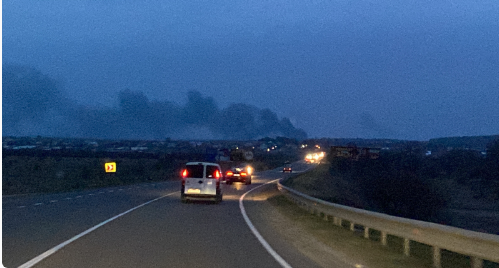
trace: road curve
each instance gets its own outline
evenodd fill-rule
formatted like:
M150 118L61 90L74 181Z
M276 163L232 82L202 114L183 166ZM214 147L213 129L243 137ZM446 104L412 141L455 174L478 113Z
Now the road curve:
M249 228L240 210L239 200L243 194L256 187L283 176L278 170L256 174L251 185L224 185L224 201L219 205L203 202L184 204L179 201L179 182L169 182L110 188L73 193L3 198L3 264L7 267L17 267L26 263L50 249L59 246L58 251L41 259L32 267L283 267L265 248ZM314 263L279 237L272 237L271 245L275 245L279 250L278 254L286 257L290 267L315 267ZM77 238L61 248L62 242ZM94 228L83 236L81 232ZM247 201L251 207L251 202L258 202L253 199ZM251 220L253 214L248 213Z

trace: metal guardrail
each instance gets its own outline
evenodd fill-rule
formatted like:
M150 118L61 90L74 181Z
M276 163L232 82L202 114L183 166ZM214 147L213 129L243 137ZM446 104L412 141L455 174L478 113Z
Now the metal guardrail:
M342 226L342 220L347 220L350 224L350 230L354 230L356 226L362 226L364 230L364 237L369 239L369 229L377 230L381 232L381 243L387 246L387 235L399 237L404 239L404 254L410 256L410 241L414 241L431 246L433 249L433 266L437 268L441 268L441 251L442 249L468 256L471 258L473 268L483 268L483 260L495 262L499 262L499 235L487 234L444 225L392 216L385 214L363 210L333 203L322 200L309 196L283 185L280 180L278 183L278 190L286 195L299 205L304 206L313 213L325 215L324 216L327 221L332 216L334 224Z

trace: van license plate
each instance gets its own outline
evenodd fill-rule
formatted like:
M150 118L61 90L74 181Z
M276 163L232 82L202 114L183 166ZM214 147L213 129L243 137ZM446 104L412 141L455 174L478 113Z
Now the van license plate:
M200 189L191 189L193 188L189 189L188 188L187 193L200 193Z

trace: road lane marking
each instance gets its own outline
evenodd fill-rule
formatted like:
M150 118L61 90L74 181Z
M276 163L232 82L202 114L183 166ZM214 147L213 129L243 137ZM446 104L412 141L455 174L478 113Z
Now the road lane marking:
M177 191L159 197L155 199L149 201L130 209L107 220L98 224L91 228L54 247L41 254L27 262L17 268L29 268L35 265L39 262L46 258L55 253L62 248L87 234L108 223L122 216L139 208L168 196L178 193Z
M267 251L282 267L287 268L293 268L276 252L272 248L267 242L261 235L254 226L247 215L243 204L243 200L246 195L252 191L261 187L268 184L273 183L279 180L280 179L276 179L276 180L271 181L254 188L248 191L241 196L239 200L239 206L244 219L247 224L252 232Z
M42 203L35 203L34 206L38 206L44 204Z
M54 203L59 201L58 200L51 200L50 203Z

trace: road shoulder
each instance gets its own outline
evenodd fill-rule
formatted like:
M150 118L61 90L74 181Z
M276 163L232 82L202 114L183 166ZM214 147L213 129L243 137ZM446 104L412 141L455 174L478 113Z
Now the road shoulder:
M374 241L366 240L359 235L342 228L333 225L333 224L309 213L290 202L278 191L275 184L269 184L253 192L245 198L245 207L252 222L271 246L280 254L279 248L282 248L282 252L291 251L300 254L309 261L300 260L297 256L281 256L288 261L287 257L292 258L291 267L310 267L311 262L318 267L345 267L394 268L398 267L415 268L428 267L428 264L421 264L419 259L403 256L401 250L385 247Z

